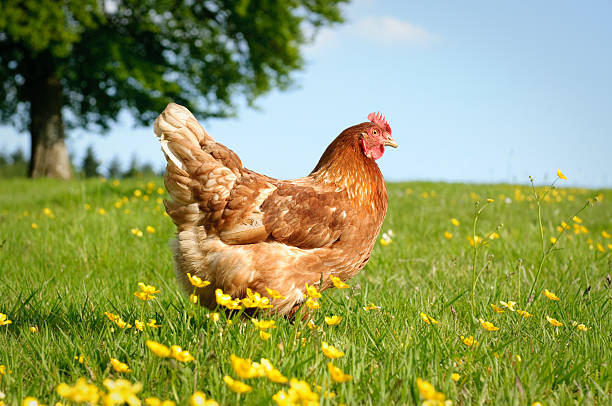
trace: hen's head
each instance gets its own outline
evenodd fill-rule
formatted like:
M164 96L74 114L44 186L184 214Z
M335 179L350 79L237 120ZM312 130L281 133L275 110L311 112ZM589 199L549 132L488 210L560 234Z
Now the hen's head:
M385 146L390 146L396 148L398 145L392 137L392 131L384 116L380 113L371 113L367 116L371 123L366 124L360 135L359 141L363 152L367 157L375 160L380 158L384 153Z

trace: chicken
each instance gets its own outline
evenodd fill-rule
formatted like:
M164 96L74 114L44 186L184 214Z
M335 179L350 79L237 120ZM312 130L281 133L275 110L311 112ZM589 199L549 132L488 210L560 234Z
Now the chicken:
M386 146L397 147L389 125L380 113L367 116L370 121L347 128L326 149L315 168L308 176L293 180L279 180L259 174L244 167L235 153L209 136L187 108L171 103L154 122L154 130L159 139L167 161L165 185L171 199L165 201L166 211L177 227L176 239L170 243L173 252L177 277L187 292L193 292L187 273L208 281L210 285L196 290L200 303L212 309L216 306L216 288L236 298L245 298L247 289L269 297L266 288L277 290L286 299L272 299L273 311L279 314L292 314L305 300L306 283L322 291L332 286L330 275L345 281L357 274L367 263L386 213L388 202L386 187L376 160L382 156Z

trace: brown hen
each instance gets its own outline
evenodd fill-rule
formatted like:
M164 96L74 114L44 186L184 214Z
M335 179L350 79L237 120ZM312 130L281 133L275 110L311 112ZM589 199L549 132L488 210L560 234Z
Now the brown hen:
M171 242L177 277L187 292L193 291L186 273L198 276L212 284L197 291L201 304L211 308L216 307L215 290L219 288L233 297L244 298L247 288L264 296L268 295L266 288L278 290L286 299L273 299L274 311L280 314L291 314L305 299L305 284L316 285L321 291L331 286L330 276L336 276L346 282L363 268L368 260L387 210L387 193L383 177L375 161L383 155L385 146L397 146L391 135L391 128L380 114L369 114L369 121L347 128L327 148L311 174L295 180L278 180L254 172L244 167L235 153L209 136L187 108L170 103L155 122L154 127L167 160L165 186L172 200L165 200L166 211L177 227L177 239Z

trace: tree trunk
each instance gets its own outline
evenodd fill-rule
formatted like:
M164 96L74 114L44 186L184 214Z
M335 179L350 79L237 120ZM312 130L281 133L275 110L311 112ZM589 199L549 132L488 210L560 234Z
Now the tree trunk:
M34 77L29 84L30 117L31 151L31 156L29 168L29 176L33 178L46 177L65 179L71 178L71 171L69 157L65 142L64 129L62 118L62 86L58 77L52 73Z

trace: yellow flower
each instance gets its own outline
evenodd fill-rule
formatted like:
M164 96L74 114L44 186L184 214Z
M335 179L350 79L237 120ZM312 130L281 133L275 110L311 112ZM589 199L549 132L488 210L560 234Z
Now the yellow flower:
M533 406L543 406L541 402L536 402L538 401L534 402L530 405Z
M444 237L447 239L451 239L453 238L453 234L447 231L444 232Z
M550 240L551 244L554 244L552 245L556 244L557 240L555 237L550 237Z
M323 352L325 356L331 359L339 358L343 356L344 356L344 352L341 351L332 346L330 346L327 342L323 341L321 347Z
M488 198L487 201L489 203L493 203L494 201L494 199L490 198Z
M534 316L530 313L524 310L518 310L515 312L525 318L531 317Z
M516 302L512 301L504 302L505 301L500 301L501 305L505 307L511 311L515 311Z
M577 216L573 216L572 220L576 223L579 224L581 224L583 222L582 219Z
M266 377L273 382L282 384L287 382L288 380L278 369L274 368L270 361L262 357L259 365L261 370Z
M131 369L129 369L128 365L122 362L115 358L111 358L110 361L113 368L116 372L123 373L127 373L131 372Z
M422 320L426 323L430 325L435 324L433 325L438 324L438 321L437 321L430 316L422 312L420 312L420 316Z
M77 403L86 402L96 404L99 398L99 391L95 384L88 384L85 378L79 378L73 387L65 383L61 383L55 388L58 395L70 401Z
M31 226L33 229L38 229L39 225L38 227L37 223L32 223Z
M44 406L43 404L39 403L39 402L36 398L28 396L29 397L24 398L21 405L24 406Z
M460 223L456 218L452 218L451 221L452 225L456 227L460 225Z
M310 286L306 283L305 285L306 289L306 293L310 299L317 299L321 297L321 293L319 292L315 286Z
M451 379L456 382L459 381L460 377L461 376L457 373L452 373L451 375Z
M304 405L308 405L319 404L319 399L317 394L312 391L309 385L304 381L293 378L290 381L289 396L296 399L296 403Z
M144 322L141 321L137 319L134 322L134 327L139 331L144 331Z
M104 215L106 214L106 210L104 208L100 208L98 211L100 215Z
M433 400L442 402L446 399L443 393L438 392L432 384L420 378L417 378L417 385L420 393L423 398L427 400Z
M369 305L362 308L366 311L374 310L378 310L382 307L378 306L377 306L372 303Z
M604 230L604 231L601 232L601 234L604 238L608 239L612 237L611 236L608 232Z
M256 368L250 359L243 359L231 353L230 359L232 366L235 372L240 378L244 379L248 379L256 377L262 376L263 372L260 368Z
M138 197L142 196L142 191L138 189L135 189L133 193L134 197Z
M146 227L146 231L151 234L155 233L155 231L156 231L154 227L147 225Z
M312 298L308 298L306 302L306 306L310 309L315 310L320 308L320 303L313 299Z
M345 283L338 277L331 275L330 278L334 286L339 289L347 288L351 287L349 285Z
M557 176L562 179L565 180L567 180L567 178L558 168L557 171Z
M489 236L490 241L491 240L498 239L500 238L500 235L496 232L492 232Z
M342 317L335 315L331 316L333 317L325 317L325 322L329 325L338 325L342 319Z
M260 321L256 319L251 319L252 322L258 329L263 330L274 328L276 328L275 321L276 320L262 320Z
M470 243L471 246L479 245L481 244L483 240L482 237L478 236L475 237L475 240L472 236L468 236L467 238Z
M153 295L160 293L160 290L156 290L156 288L152 285L147 285L142 282L139 282L138 285L140 289L140 291L134 293L135 296L144 301L151 300L157 298Z
M240 300L238 299L233 300L231 296L227 294L224 294L222 290L218 288L215 292L217 304L224 306L229 309L241 309L240 302Z
M141 402L137 395L142 389L142 384L138 383L133 384L129 381L124 379L119 379L114 381L110 379L105 379L103 382L109 393L103 396L103 405L114 405L127 403L131 406L137 406L141 405Z
M499 330L499 328L495 326L490 322L484 320L480 318L479 321L481 325L485 330L490 331L495 331Z
M548 291L548 289L544 289L543 294L549 299L555 301L559 301L560 299L552 292Z
M576 328L581 331L585 332L589 329L583 324L578 324L577 323Z
M223 379L230 389L235 392L240 394L244 393L248 393L252 391L253 389L252 387L240 381L235 380L229 376L225 375Z
M175 345L171 345L171 353L172 357L179 361L184 363L193 361L195 359L194 358L187 350L183 350L180 346Z
M382 236L379 240L381 245L386 246L392 243L392 240L390 236L385 233L383 233Z
M166 346L160 343L151 340L147 340L146 342L146 346L157 356L163 358L169 357L171 354L171 349Z
M494 312L499 313L504 313L504 309L503 309L496 305L494 304L489 305L491 306Z
M556 327L560 327L563 326L563 323L562 323L557 320L546 315L546 318L548 322L552 325Z
M75 355L74 359L78 361L78 363L83 364L84 362L84 357L81 353L81 355Z
M286 299L286 297L282 295L276 290L268 288L265 288L268 294L271 298L276 299L282 300Z
M54 218L54 215L51 209L46 207L43 209L43 213L47 216L51 218Z
M147 326L151 327L152 328L158 328L162 326L157 324L155 319L149 319Z
M0 326L8 325L12 323L12 321L8 319L8 317L6 314L0 313Z
M0 379L1 377L2 376L7 374L7 371L7 370L5 365L0 365ZM8 371L9 374L11 372L9 371Z
M218 406L217 402L211 399L207 400L205 395L204 393L200 391L195 391L189 400L189 406Z
M260 330L259 333L261 339L264 340L268 340L271 336L271 334L266 332L262 330Z
M207 317L211 320L216 323L219 319L220 317L219 313L215 312L213 313L209 313L205 316Z
M163 401L156 397L149 397L145 399L145 405L148 406L174 406L177 404L173 401L171 400L163 400Z
M241 302L245 308L257 308L264 309L274 307L270 303L269 297L265 296L261 296L259 292L254 292L248 287L246 291L247 296L241 300Z
M339 368L333 365L332 362L328 362L328 369L330 373L332 380L338 383L342 383L348 381L352 379L352 375L344 374L342 370Z
M601 252L605 252L605 250L604 246L600 243L598 242L596 245L598 250Z
M193 304L197 304L199 299L197 295L195 294L190 294L189 299L189 301Z
M202 288L207 286L211 284L209 283L211 282L203 280L199 277L195 275L192 276L191 273L187 273L188 278L190 282L194 287L198 288Z
M136 228L132 228L131 230L130 228L130 232L134 235L138 237L142 237L143 235L142 231L140 229Z
M462 335L460 338L465 345L469 347L469 346L478 345L478 343L474 338L473 336L465 337Z

